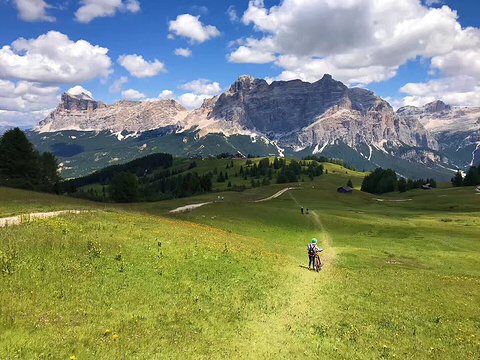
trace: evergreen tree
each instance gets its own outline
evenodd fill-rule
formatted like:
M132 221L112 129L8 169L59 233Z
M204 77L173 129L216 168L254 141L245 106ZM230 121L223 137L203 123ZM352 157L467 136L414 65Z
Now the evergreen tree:
M138 180L136 176L128 172L122 172L114 177L109 187L109 192L110 196L115 202L126 203L131 202L138 201L139 197L139 191Z
M408 190L407 185L407 181L402 176L398 182L398 191L404 193L402 192L406 192Z
M463 185L463 178L462 174L459 169L451 181L453 186L455 187L459 187Z
M480 174L476 166L471 166L464 179L463 184L465 186L473 186L480 185Z
M225 180L228 180L229 176L228 178L228 174L229 173L225 172Z
M51 192L59 192L61 179L57 172L58 164L54 155L50 153L39 154L27 138L22 130L16 128L8 131L3 135L0 141L0 185Z
M217 178L217 182L221 183L225 182L225 178L222 171L221 171Z
M239 172L241 174L243 174L244 173L243 166L241 166Z
M347 186L353 188L353 184L350 178L347 183Z
M227 187L231 187L232 185L231 181L229 181L227 185Z

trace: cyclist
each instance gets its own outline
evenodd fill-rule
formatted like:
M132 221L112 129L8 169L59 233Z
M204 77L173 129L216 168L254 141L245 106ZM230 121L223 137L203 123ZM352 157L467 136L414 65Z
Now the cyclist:
M323 251L323 249L319 248L317 245L317 240L318 239L314 238L310 241L312 242L307 246L307 249L309 257L309 270L311 265L312 267L312 269L315 270L315 261L318 256L318 253Z

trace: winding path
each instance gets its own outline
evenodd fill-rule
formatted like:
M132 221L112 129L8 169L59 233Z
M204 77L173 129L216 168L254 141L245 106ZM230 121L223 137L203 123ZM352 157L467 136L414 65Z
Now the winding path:
M268 201L276 198L280 196L286 192L290 190L292 190L296 188L294 187L288 187L290 188L286 188L279 191L273 195L269 197L264 199L254 201L257 203L260 202Z
M177 213L192 210L200 207L206 205L214 203L212 202L204 202L206 203L194 204L179 207L170 211L170 213Z
M43 212L24 214L10 217L0 218L0 228L13 225L21 225L21 224L33 221L35 219L42 219L47 218L54 217L66 214L77 214L89 212L88 210L63 210L61 211L47 212Z

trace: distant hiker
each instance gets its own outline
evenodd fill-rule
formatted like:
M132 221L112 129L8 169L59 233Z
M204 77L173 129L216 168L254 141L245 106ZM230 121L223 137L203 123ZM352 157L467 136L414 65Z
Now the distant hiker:
M224 197L221 198L223 202L224 198Z
M316 258L318 255L318 253L323 251L323 249L319 248L317 245L317 240L318 239L314 238L310 241L312 242L307 246L307 248L309 259L309 264L308 268L310 269L310 266L312 266L312 269L315 269L315 262Z
M301 214L304 214L304 209L305 208L301 207Z
M220 200L220 195L219 196L218 194L217 199Z
M309 213L309 209L307 207L306 212L307 216Z

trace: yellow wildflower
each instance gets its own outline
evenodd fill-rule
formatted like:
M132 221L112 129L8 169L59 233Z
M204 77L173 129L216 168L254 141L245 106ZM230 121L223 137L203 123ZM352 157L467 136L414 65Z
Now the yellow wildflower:
M76 360L76 356L75 355L71 355L73 356L70 356L70 360Z
M118 336L119 335L115 334L112 336L115 341L118 337Z
M383 346L384 349L387 349L388 347L385 343Z
M104 333L105 336L109 334L111 331L108 329L106 329Z

